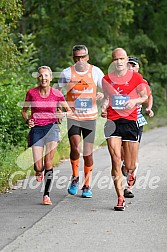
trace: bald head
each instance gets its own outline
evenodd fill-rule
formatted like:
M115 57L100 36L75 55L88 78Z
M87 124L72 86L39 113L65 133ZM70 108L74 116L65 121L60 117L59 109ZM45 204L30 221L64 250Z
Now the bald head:
M122 48L117 48L113 50L112 55L112 61L119 59L124 58L128 60L127 52Z
M112 62L114 69L115 73L117 76L121 76L125 75L128 70L128 57L126 51L122 48L115 48L117 49L113 50L112 55Z

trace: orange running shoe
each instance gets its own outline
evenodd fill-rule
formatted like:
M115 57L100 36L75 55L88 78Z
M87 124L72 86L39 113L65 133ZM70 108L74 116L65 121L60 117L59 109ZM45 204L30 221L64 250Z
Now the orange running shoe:
M43 198L43 204L46 205L52 205L52 202L49 196L48 195L44 195Z
M136 177L134 173L134 170L132 173L128 173L127 180L127 182L128 186L132 187L135 183L136 181Z
M119 196L118 198L118 202L116 206L114 208L115 211L124 211L125 209L125 200L123 196Z
M38 182L42 182L44 178L44 172L36 172L36 179Z

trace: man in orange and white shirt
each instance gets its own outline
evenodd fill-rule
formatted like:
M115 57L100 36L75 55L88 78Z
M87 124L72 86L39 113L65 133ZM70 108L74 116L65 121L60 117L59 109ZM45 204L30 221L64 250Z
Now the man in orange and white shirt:
M103 94L101 92L97 92L98 87L102 88L102 79L104 75L102 71L97 67L88 63L89 59L88 48L84 45L75 45L72 50L73 54L73 59L75 64L63 70L60 77L58 84L59 84L59 89L66 87L67 94L66 99L69 105L73 112L67 120L69 143L70 141L70 157L72 168L72 176L71 183L68 189L68 193L75 196L78 192L79 180L79 166L80 158L79 145L81 141L81 133L83 137L83 148L84 170L84 181L82 191L82 197L91 198L92 194L90 186L90 182L91 174L93 166L93 158L92 154L93 150L93 145L95 137L96 121L98 115L98 111L96 103L96 100L99 100L103 98Z

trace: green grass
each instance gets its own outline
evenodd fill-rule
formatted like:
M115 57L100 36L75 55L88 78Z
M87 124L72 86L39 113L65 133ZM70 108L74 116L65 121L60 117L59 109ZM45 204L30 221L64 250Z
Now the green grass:
M7 189L8 187L9 178L10 178L13 173L19 170L19 168L17 164L15 162L18 156L23 150L23 148L16 148L12 147L11 149L3 151L4 150L1 150L0 157L0 191L3 191ZM15 182L19 179L20 179L24 176L20 176L18 174L15 178Z

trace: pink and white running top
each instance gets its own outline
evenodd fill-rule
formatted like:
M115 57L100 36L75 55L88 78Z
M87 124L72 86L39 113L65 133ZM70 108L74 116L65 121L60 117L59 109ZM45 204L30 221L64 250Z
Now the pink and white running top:
M25 102L26 102L26 106L31 106L31 114L30 119L33 119L35 124L35 125L42 126L57 122L56 114L57 108L59 102L65 101L65 99L62 93L57 89L50 87L50 92L48 96L47 97L43 97L41 96L39 91L39 87L37 87L29 89L26 95Z

